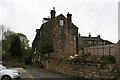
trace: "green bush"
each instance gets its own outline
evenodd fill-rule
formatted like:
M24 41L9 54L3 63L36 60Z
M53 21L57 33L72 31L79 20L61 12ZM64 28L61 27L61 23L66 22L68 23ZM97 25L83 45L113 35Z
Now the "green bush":
M82 54L78 56L71 60L71 63L74 64L78 65L82 63L83 65L83 63L86 64L90 64L88 63L92 64L97 62L97 58L92 56L91 53L87 53L89 54Z
M78 56L73 59L70 60L70 63L78 65L82 63L87 64L94 64L92 65L97 64L99 63L103 65L112 64L116 64L116 60L114 56L110 55L106 55L97 57L98 56L92 56L88 54L83 54L80 56ZM99 58L99 59L98 60L98 58Z
M77 64L81 63L81 61L80 57L77 57L71 60L72 65L73 64Z
M84 47L81 47L80 50L84 50Z
M111 55L105 55L101 57L101 63L104 65L111 64L115 64L116 62L115 57Z

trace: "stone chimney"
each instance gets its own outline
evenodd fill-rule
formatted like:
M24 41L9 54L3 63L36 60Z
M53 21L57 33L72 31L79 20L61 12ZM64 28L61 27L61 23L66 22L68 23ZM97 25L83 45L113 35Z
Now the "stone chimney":
M71 13L70 15L68 11L67 18L69 22L72 22L72 15Z
M96 36L99 38L100 38L100 35Z
M50 13L51 15L51 19L54 19L55 18L56 10L55 12L55 7L53 7L53 11L52 9Z
M79 37L82 35L79 33L78 36Z
M88 36L91 37L91 34L90 31Z

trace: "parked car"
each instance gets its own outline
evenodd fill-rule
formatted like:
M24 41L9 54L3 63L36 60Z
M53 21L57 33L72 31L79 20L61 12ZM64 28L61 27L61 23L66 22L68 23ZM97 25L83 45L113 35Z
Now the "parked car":
M20 72L14 69L8 69L4 66L0 64L0 80L10 80L19 79L20 77Z
M0 60L0 65L4 65L5 66L6 65L5 62Z

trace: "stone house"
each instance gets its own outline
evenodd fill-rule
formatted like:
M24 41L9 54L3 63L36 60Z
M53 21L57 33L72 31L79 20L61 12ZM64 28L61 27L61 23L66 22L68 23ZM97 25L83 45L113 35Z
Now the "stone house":
M51 10L50 15L51 13L51 18L43 18L43 23L41 27L39 28L41 29L36 29L36 35L34 39L32 44L33 54L33 61L37 61L35 59L39 60L40 56L39 56L41 53L40 54L37 48L38 44L41 40L43 38L46 36L51 40L52 40L53 44L54 52L50 55L57 57L68 56L76 54L78 54L78 27L75 26L72 22L72 14L68 13L67 12L67 17L66 17L62 14L61 14L57 16L56 15L55 16L56 12L55 9Z
M78 38L79 50L82 48L89 47L98 46L110 44L115 44L107 40L102 39L100 35L99 35L96 37L92 37L90 33L89 34L88 36L82 36L79 34Z
M67 17L66 17L62 14L61 14L57 16L56 17L56 12L54 8L52 11L51 9L50 16L52 17L48 18L43 18L43 23L40 28L41 29L36 29L36 35L33 41L32 45L32 49L33 53L32 56L32 60L33 62L38 61L40 61L41 57L41 54L38 49L39 43L44 37L48 37L49 39L50 40L51 40L53 44L54 52L49 55L56 58L61 57L67 57L73 55L78 54L80 49L82 48L95 46L99 46L109 44L113 44L113 43L107 40L102 39L99 34L97 37L91 37L91 36L90 32L88 36L82 36L79 34L78 33L78 27L73 24L72 21L72 14L68 13L67 12Z

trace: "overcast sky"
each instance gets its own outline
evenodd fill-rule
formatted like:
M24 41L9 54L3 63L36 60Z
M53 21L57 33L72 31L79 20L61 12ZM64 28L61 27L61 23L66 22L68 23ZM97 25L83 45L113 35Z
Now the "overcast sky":
M12 31L25 34L30 41L30 46L35 36L35 30L40 28L42 23L43 17L47 17L50 16L50 10L53 9L54 6L56 11L56 16L62 13L62 14L66 16L67 12L71 13L72 15L72 21L79 29L80 34L83 36L88 36L89 32L90 32L93 37L97 36L98 34L101 35L101 38L111 41L115 43L118 41L118 0L0 0L0 25L4 25L5 27L9 27Z

